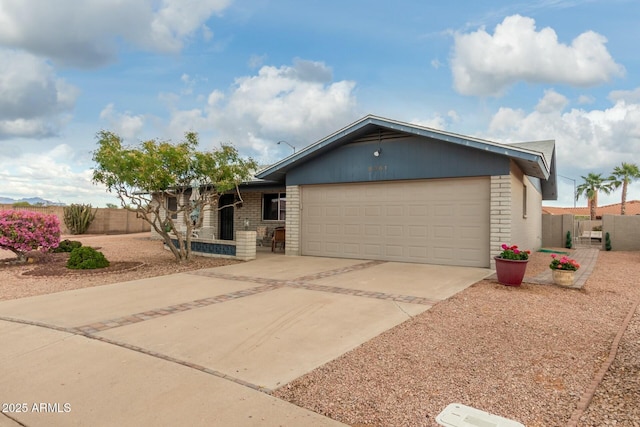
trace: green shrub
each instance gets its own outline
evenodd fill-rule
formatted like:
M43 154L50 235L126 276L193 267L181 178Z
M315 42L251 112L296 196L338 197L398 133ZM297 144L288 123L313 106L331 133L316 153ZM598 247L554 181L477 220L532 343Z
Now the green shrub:
M606 232L605 235L605 247L606 251L611 251L612 248L611 243L610 236L609 232Z
M108 267L110 262L105 257L103 253L87 246L82 246L72 250L67 264L67 268L74 269L94 269Z
M572 248L572 239L571 232L569 231L567 231L565 243L565 248L570 249Z
M78 248L82 246L82 243L78 241L73 241L66 239L59 243L58 247L53 250L54 253L68 252L72 252L73 249Z
M63 207L64 213L64 222L71 234L84 234L96 216L97 209L92 211L92 205L76 204L71 204L73 205Z

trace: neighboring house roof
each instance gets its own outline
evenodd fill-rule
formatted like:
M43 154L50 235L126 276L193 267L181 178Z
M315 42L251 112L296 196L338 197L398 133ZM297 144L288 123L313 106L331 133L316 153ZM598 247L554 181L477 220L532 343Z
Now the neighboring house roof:
M558 215L569 214L581 216L589 216L590 212L588 207L544 207L543 205L542 212L544 214ZM621 211L621 203L612 204L603 206L598 206L596 209L596 216L601 217L604 215L619 215ZM640 200L632 200L626 202L626 215L640 215Z
M369 115L314 143L257 173L256 177L282 183L288 171L299 165L333 149L381 128L409 134L431 138L450 143L490 152L503 156L507 156L515 162L526 175L538 178L546 182L548 194L557 195L555 177L555 141L543 141L513 144L503 144L421 126L371 115Z

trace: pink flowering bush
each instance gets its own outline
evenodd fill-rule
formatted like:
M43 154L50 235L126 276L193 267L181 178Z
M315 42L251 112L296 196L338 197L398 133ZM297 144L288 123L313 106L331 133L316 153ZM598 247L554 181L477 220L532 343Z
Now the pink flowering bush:
M0 211L0 249L5 249L14 252L20 261L25 261L27 252L35 250L40 250L46 252L58 246L60 239L60 226L58 218L54 215L50 215L27 211L10 210L6 211Z
M575 271L579 269L580 265L573 259L569 258L565 256L558 258L557 254L551 254L552 260L550 267L553 270L562 270Z
M530 254L530 250L520 250L517 245L510 246L502 243L501 247L502 251L499 257L503 259L514 260L528 260Z

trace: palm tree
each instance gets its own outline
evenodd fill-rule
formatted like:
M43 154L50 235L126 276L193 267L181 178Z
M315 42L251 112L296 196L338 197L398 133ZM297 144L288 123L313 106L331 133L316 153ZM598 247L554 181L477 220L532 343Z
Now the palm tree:
M610 193L612 189L612 185L609 181L602 177L602 174L589 173L587 176L580 176L585 181L576 188L576 199L577 201L582 194L587 198L589 204L591 221L596 219L596 213L598 192L602 191L606 194Z
M611 177L609 177L610 184L613 189L616 189L622 186L621 211L621 215L626 215L626 203L628 184L633 181L640 178L640 170L637 164L622 162L621 166L615 167Z

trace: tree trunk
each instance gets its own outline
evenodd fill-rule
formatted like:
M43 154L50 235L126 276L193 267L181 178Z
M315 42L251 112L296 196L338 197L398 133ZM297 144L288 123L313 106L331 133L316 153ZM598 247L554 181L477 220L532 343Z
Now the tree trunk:
M596 220L597 197L597 193L596 192L593 197L594 198L589 199L590 213L590 219L592 220Z
M626 206L627 186L627 179L623 181L622 191L621 210L621 215L626 215Z

